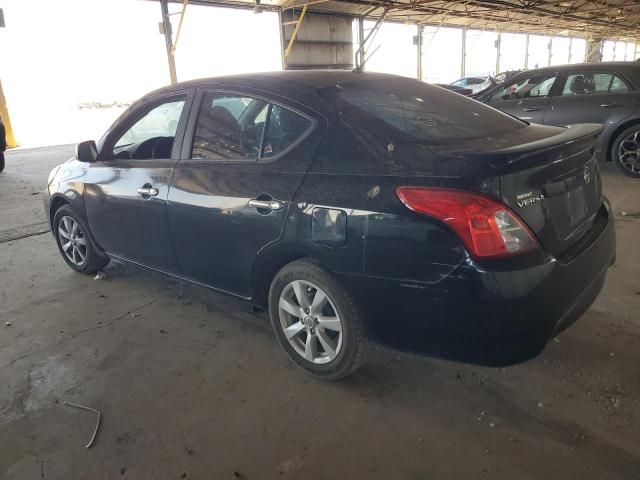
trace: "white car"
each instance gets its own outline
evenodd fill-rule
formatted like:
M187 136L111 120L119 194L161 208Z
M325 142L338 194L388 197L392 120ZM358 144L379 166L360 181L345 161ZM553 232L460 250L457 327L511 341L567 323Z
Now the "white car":
M491 80L490 76L479 76L475 77L468 77L457 80L449 84L452 86L463 88L471 90L472 94L483 90L487 88L491 85Z

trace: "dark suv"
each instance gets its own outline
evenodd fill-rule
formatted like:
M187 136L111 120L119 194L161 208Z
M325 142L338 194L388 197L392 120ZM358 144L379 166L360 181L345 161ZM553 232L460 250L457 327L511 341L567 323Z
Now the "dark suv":
M496 108L530 122L539 124L563 126L571 124L589 122L603 124L603 131L596 143L596 156L603 161L614 161L624 174L640 179L640 64L636 62L604 62L558 66L522 72L510 80L482 94L478 99Z
M307 71L249 75L195 81L161 89L136 102L98 142L79 143L76 157L51 171L44 205L62 256L73 270L89 273L104 267L110 259L131 263L241 297L268 310L275 335L287 354L308 373L331 380L348 374L364 361L372 338L402 349L493 366L518 362L538 354L549 339L577 319L598 295L615 255L614 227L608 203L603 196L593 144L601 128L593 124L565 128L531 125L463 96L413 80L381 74Z

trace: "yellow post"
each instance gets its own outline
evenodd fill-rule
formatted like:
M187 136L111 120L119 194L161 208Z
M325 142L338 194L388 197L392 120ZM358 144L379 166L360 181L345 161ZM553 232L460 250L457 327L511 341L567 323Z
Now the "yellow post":
M13 132L10 119L5 97L3 92L1 80L0 81L0 116L5 127L7 144L10 147L16 147L17 145Z
M305 15L307 8L308 4L306 2L302 9L300 16L296 25L293 32L286 49L284 53L285 60L288 56L295 40L299 29L301 25Z

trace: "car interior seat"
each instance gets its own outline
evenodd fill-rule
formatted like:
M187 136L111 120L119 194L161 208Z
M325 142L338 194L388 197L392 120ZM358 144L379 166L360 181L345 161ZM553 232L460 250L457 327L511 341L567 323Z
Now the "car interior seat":
M152 148L152 153L151 157L154 159L167 159L171 158L171 153L174 141L174 137L158 137Z
M226 108L218 105L210 108L203 108L198 119L198 126L194 140L193 153L194 158L228 158L230 153L238 150L240 142L240 125L230 111Z
M586 94L590 93L594 91L595 87L592 82L587 81L587 80L584 76L580 75L573 78L570 87L570 91L574 94Z

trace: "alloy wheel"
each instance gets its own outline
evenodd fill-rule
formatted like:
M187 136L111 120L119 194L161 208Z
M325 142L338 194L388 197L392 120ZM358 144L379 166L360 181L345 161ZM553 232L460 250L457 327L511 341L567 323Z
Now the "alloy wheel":
M621 166L633 174L640 174L640 131L634 131L623 139L618 148L618 156Z
M326 292L313 283L303 280L295 280L286 285L280 296L279 303L279 317L282 330L289 343L298 354L308 361L317 364L324 364L333 361L341 351L343 335L343 325L337 310Z
M68 260L77 266L81 266L85 262L87 254L87 248L86 239L78 223L71 216L63 216L58 223L58 238L62 249Z

